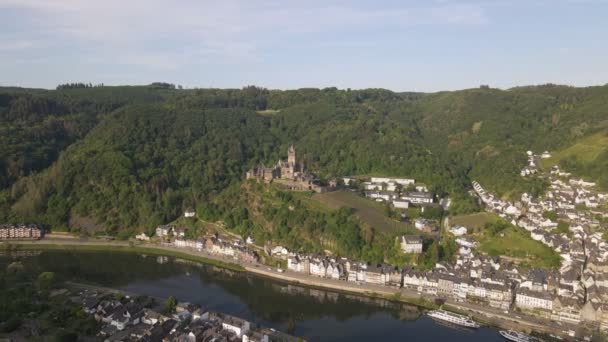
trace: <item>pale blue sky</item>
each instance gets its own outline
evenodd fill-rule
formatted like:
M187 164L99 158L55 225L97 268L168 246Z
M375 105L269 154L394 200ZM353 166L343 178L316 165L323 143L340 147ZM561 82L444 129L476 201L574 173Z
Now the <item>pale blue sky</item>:
M500 88L548 82L580 86L608 84L608 0L514 0L342 1L320 0L292 1L223 1L111 0L0 0L0 85L53 88L60 83L77 81L110 84L144 84L156 81L166 81L190 87L240 87L251 84L274 88L324 87L355 88L381 87L399 91L430 91L460 89L486 84Z

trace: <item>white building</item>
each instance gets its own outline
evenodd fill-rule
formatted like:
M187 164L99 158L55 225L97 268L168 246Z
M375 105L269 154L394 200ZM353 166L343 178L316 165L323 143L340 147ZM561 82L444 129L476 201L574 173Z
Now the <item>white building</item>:
M173 231L173 227L171 226L166 225L162 226L158 226L156 229L156 236L161 237L165 237L169 235Z
M271 251L271 255L280 257L285 258L288 256L289 252L287 249L281 246L275 246Z
M476 247L477 244L474 241L461 237L457 239L456 238L456 243L461 246L468 247L466 248L471 248Z
M457 236L461 236L467 234L468 230L466 227L462 226L455 226L450 228L450 231L453 235Z
M409 192L404 194L400 199L405 200L411 203L420 204L429 204L433 203L433 194L428 192Z
M310 274L315 276L322 277L326 277L327 273L327 265L322 261L315 261L310 263Z
M404 186L405 186L416 183L414 179L389 178L383 177L372 177L371 180L372 183L378 183L376 184L387 183L393 183L400 184Z
M397 194L392 192L382 191L366 191L364 195L368 198L376 199L380 199L388 202L397 198Z
M149 241L150 239L151 238L146 235L146 234L142 232L142 233L135 236L136 239L142 241Z
M422 253L423 245L421 236L405 235L401 237L400 245L401 249L402 252L407 253L417 254Z
M517 291L515 303L517 307L524 309L540 309L549 311L553 309L553 302L554 298L550 293L546 292L541 292L531 291L525 288L521 288Z
M394 200L392 203L395 208L403 209L407 209L409 207L409 203L408 201L398 200Z
M250 323L246 321L242 321L237 319L232 319L226 318L222 323L222 327L224 330L228 330L233 332L239 337L248 332L249 332L250 328Z

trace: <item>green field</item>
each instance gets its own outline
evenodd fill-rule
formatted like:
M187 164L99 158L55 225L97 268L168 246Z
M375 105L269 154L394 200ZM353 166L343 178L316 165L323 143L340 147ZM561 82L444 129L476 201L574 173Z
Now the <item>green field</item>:
M412 228L406 224L392 219L385 215L385 205L363 198L352 192L348 191L335 191L322 194L315 194L311 198L331 208L336 209L343 207L351 208L355 210L355 214L361 221L382 232L387 233L391 233L410 230Z
M570 157L576 157L579 161L588 162L596 160L600 154L608 149L608 135L605 133L597 133L581 140L575 144L563 150L552 152L552 157L542 161L543 167L548 167L559 164L561 161Z
M496 214L484 212L457 216L450 218L450 226L460 225L469 228L469 234L480 243L479 250L484 253L493 256L501 256L511 258L515 261L521 263L523 266L551 268L560 266L560 257L550 248L539 242L532 239L528 232L513 226L510 226L501 232L493 236L483 227L488 223L492 223L496 222L500 219Z
M560 258L558 254L550 248L539 242L532 239L527 232L512 226L511 226L495 236L490 236L490 234L484 234L476 239L481 242L479 249L486 254L493 256L504 256L512 258L516 261L521 262L522 266L550 268L560 267Z
M482 212L478 213L450 217L449 220L451 226L463 226L474 230L478 230L484 227L485 224L495 222L500 218L495 214L486 212Z

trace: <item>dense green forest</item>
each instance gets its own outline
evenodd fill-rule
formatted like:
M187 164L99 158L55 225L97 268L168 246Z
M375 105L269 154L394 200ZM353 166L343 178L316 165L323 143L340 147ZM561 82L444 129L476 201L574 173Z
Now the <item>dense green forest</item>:
M440 195L448 194L456 199L454 210L461 212L474 209L466 195L472 179L478 180L483 186L504 196L514 196L523 191L538 193L546 185L542 182L520 178L519 171L525 163L525 151L561 150L592 134L606 134L608 127L608 86L583 88L550 85L499 90L488 88L426 94L418 93L396 93L383 89L352 90L325 89L269 90L252 86L241 89L180 89L171 84L158 83L148 86L127 86L115 87L74 84L59 86L57 91L0 87L0 222L38 222L52 228L95 229L113 233L123 230L143 230L174 220L186 208L208 205L222 215L213 217L234 222L234 229L261 229L264 222L278 220L272 226L278 236L300 242L290 231L295 228L308 229L301 221L281 221L281 215L268 211L250 223L243 223L243 213L234 213L246 169L260 162L270 164L286 154L287 146L293 143L306 167L322 177L368 174L411 177L426 184ZM361 252L366 243L365 233L347 213L332 213L321 217L311 216L312 223L331 226L332 222L357 232L343 239L336 248L344 252ZM594 160L567 159L560 162L584 176L597 179L604 188L608 187L608 179L601 176L606 159L604 154ZM327 231L328 236L335 237L343 232ZM232 193L234 201L225 200Z

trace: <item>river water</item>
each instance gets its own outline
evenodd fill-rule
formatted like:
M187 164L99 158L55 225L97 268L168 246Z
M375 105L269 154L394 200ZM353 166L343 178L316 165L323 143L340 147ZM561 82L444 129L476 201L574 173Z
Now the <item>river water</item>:
M62 279L116 288L125 291L159 297L175 296L179 301L188 301L212 310L227 313L313 341L502 341L496 329L485 327L474 331L449 327L435 322L426 316L415 306L383 300L299 286L265 278L192 263L178 259L121 252L85 252L45 251L33 256L18 256L27 268L35 272L53 271ZM0 267L5 267L16 256L0 256Z

